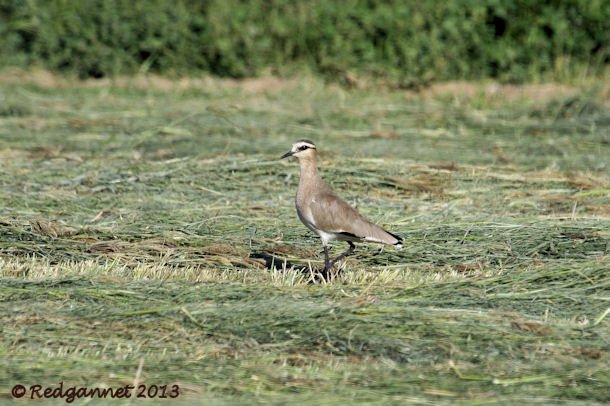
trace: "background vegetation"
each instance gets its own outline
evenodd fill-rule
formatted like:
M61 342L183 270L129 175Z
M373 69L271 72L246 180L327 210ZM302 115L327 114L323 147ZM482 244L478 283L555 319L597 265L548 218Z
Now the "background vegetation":
M258 0L168 1L160 0L130 1L126 0L36 1L0 0L0 64L25 67L34 64L54 71L72 73L82 77L98 77L148 71L166 74L190 74L203 72L232 77L255 76L266 70L282 74L299 66L332 79L349 82L354 74L379 77L404 86L417 86L436 80L495 78L504 81L520 82L543 79L569 80L577 74L594 75L607 68L610 56L610 3L604 0L534 1L459 0L446 2L409 0L376 1L372 0L324 1Z

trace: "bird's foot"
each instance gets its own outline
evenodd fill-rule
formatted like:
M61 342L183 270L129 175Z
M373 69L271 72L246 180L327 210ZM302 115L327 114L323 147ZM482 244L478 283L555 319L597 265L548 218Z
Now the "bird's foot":
M324 254L325 258L324 263L324 268L312 275L312 282L316 282L320 281L329 282L333 280L338 276L339 276L342 270L338 269L337 271L333 272L333 268L336 263L352 253L353 253L356 247L353 243L348 241L349 247L347 250L335 258L331 260L328 255L328 249L325 245L324 250Z
M332 281L341 274L341 269L333 270L332 265L328 264L331 266L325 266L324 268L317 270L311 270L310 283L327 283Z
M340 275L341 271L340 269L336 271L335 271L331 268L325 268L321 270L317 272L317 273L314 277L315 280L319 282L323 282L327 283L332 281L337 277Z

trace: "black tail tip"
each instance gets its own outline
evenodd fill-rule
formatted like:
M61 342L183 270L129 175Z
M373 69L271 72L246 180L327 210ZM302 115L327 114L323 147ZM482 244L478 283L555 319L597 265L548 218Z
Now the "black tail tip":
M387 233L389 234L395 238L396 238L398 242L395 244L393 245L397 245L400 244L403 240L403 238L398 235L394 234L390 232Z

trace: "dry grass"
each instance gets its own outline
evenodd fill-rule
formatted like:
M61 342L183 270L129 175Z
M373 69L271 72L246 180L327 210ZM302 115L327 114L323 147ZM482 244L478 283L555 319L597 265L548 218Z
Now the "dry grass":
M610 267L610 126L607 91L594 84L531 88L502 87L491 93L488 84L437 85L420 94L368 87L350 90L327 86L313 79L230 82L207 79L178 82L159 78L78 83L38 73L31 78L21 73L0 82L0 199L0 397L7 397L15 382L117 386L137 379L150 384L180 383L185 399L215 404L296 402L300 403L531 404L608 402ZM403 236L408 243L402 251L365 245L340 265L344 273L329 282L312 276L321 265L320 242L299 223L292 204L297 180L297 164L276 159L298 138L312 138L320 145L322 174L337 191L370 218Z

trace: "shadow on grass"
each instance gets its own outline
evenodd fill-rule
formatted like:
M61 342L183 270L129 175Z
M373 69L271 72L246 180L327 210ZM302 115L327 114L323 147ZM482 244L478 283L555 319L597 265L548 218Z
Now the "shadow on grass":
M264 268L274 271L281 272L285 270L293 270L308 277L310 283L318 283L331 281L341 273L341 269L334 271L332 270L328 271L323 268L319 269L315 269L300 264L296 264L287 260L265 252L252 252L248 257L255 259L261 259L265 261Z

